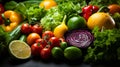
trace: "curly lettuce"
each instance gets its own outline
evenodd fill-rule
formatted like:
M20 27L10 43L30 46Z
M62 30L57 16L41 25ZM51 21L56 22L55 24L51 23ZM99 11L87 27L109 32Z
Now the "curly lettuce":
M113 29L109 30L99 31L99 29L97 26L96 29L95 27L93 31L92 31L94 35L95 41L94 39L93 45L90 46L87 50L87 54L85 56L84 61L87 62L91 63L100 62L106 62L106 61L108 62L113 61L111 62L118 60L118 59L120 55L118 57L118 52L120 53L120 51L118 51L116 50L120 47L120 42L119 44L120 40L120 29Z

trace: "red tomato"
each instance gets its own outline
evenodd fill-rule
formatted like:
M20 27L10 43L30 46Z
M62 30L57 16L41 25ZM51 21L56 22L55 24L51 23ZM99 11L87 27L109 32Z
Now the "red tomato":
M43 39L40 38L38 39L34 42L39 43L44 47L47 45L47 42Z
M3 6L4 5L0 4L0 14L4 12L5 11Z
M42 26L41 26L37 24L34 25L30 28L32 28L32 32L40 34L42 34Z
M40 55L42 59L46 59L50 58L51 54L51 49L48 47L43 48L40 52Z
M27 24L29 23L26 23L22 24L21 28L21 32L25 34L30 34L31 32L31 25Z
M46 31L42 34L42 38L47 41L52 37L54 36L53 32L51 31Z
M30 46L35 43L36 40L41 38L39 34L35 33L30 33L27 37L27 42Z
M60 42L59 38L55 37L51 37L49 40L49 41L51 48L55 47L56 46L60 46Z
M39 53L43 48L42 44L38 43L34 43L31 47L31 51L33 56L39 56L41 54Z

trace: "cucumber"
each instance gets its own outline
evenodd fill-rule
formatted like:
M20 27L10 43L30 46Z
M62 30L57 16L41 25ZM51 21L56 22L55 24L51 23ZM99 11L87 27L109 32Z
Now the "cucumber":
M27 36L23 34L23 35L20 36L19 40L22 41L26 42L26 40Z
M16 40L19 39L20 35L21 37L21 24L17 26L14 30L9 33L10 37L8 43L9 44L12 40Z

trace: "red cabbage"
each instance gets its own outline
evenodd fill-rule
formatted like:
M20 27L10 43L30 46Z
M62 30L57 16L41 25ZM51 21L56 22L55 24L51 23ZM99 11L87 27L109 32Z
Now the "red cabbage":
M87 30L72 30L74 31L67 32L65 35L65 39L68 44L82 48L86 48L87 47L93 42L94 38L95 37L91 34L92 33Z

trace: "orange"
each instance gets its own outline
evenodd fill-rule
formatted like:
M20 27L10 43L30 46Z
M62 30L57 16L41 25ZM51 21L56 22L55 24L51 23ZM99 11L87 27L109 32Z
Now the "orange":
M99 12L95 13L89 17L89 18L87 22L87 27L92 30L95 26L98 26L101 30L103 28L107 29L111 29L115 27L115 22L111 16L107 13L102 12Z
M30 46L34 43L35 43L36 40L40 38L41 38L39 34L35 33L30 33L27 37L27 42L29 46L30 44Z
M41 7L45 8L46 9L50 9L52 7L56 6L58 4L53 0L46 0L42 1L39 5Z

